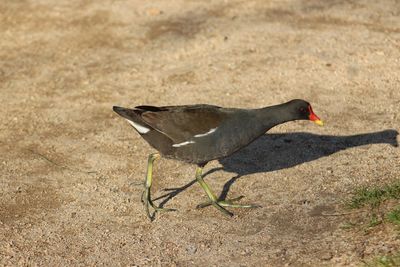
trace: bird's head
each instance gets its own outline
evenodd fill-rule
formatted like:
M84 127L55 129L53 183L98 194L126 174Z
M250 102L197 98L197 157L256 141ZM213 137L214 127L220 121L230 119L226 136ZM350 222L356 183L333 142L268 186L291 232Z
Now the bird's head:
M302 120L308 120L312 121L318 125L322 126L323 124L322 120L314 113L312 108L310 104L306 101L300 99L297 99L290 101L291 109L297 119Z

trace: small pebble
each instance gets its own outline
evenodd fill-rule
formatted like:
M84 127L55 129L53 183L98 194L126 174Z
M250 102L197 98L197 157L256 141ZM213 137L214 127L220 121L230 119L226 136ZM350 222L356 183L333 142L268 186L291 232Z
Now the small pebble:
M321 260L328 260L332 259L333 256L332 253L327 251L328 252L322 252L319 257Z
M146 14L151 16L155 16L160 15L163 13L160 9L154 8L150 8L146 10Z
M187 246L186 249L187 253L190 255L192 255L196 253L197 249L197 247L195 245L191 244Z

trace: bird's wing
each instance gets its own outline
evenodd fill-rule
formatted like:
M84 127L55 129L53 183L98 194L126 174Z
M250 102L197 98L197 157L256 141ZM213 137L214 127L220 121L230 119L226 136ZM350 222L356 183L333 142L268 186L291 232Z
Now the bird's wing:
M141 118L149 125L158 131L166 135L177 143L188 141L198 135L203 135L212 131L220 125L227 114L218 106L204 105L195 105L191 106L169 106L163 107L141 106L136 107L136 109L142 110Z

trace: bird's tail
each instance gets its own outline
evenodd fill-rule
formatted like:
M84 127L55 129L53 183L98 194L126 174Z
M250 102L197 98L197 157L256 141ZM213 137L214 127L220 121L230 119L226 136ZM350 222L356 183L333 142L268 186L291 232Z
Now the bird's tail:
M113 106L113 110L118 114L127 120L140 134L144 134L148 132L153 128L147 124L141 117L142 110L125 108L117 106Z

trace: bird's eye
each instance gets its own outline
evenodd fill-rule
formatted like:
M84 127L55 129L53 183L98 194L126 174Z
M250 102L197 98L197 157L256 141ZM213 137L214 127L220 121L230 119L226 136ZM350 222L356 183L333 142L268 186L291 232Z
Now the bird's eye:
M305 108L303 107L302 107L298 110L302 113L306 112L305 111Z

